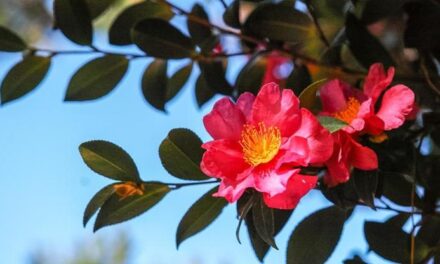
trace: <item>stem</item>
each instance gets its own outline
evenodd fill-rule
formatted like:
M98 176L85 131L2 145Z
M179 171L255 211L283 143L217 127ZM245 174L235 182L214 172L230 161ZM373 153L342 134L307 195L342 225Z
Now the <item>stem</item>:
M220 0L221 3L226 10L228 7L225 1L224 0Z
M318 32L320 38L327 48L331 47L330 46L330 44L323 31L318 21L315 11L314 7L311 5L310 0L308 0L307 2L306 0L306 5L309 12L312 17L312 19Z
M170 188L171 189L176 190L183 187L189 186L200 185L216 183L219 183L219 180L215 179L217 180L207 181L192 182L186 183L162 183L169 186Z
M50 54L50 56L63 55L87 54L91 54L98 53L108 55L112 55L123 56L127 57L131 59L140 58L148 58L152 57L144 54L124 53L108 51L102 50L95 47L94 46L92 50L54 50L42 48L32 47L28 49L31 52L46 52Z

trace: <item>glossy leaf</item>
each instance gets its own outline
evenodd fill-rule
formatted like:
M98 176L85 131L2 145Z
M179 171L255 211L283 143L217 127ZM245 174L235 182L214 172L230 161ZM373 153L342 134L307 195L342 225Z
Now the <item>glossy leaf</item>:
M96 219L94 230L95 231L105 226L116 224L129 220L147 211L159 202L170 190L168 186L160 183L151 182L143 184L144 194L142 195L135 195L122 199L115 193L107 200L101 208Z
M332 133L336 132L348 125L344 122L338 119L328 116L318 116L318 119L321 125Z
M117 0L86 0L86 1L89 11L91 18L94 19L98 17L106 11L110 6L114 4Z
M91 170L106 177L116 180L123 181L133 181L137 182L141 180L136 166L134 162L127 152L126 152L120 147L110 142L98 140L86 142L81 144L79 148L80 153L84 161Z
M145 71L142 78L142 89L143 95L147 102L157 109L165 112L165 107L167 88L167 75L166 77L167 69L167 61L163 60L157 59L150 64Z
M346 19L346 35L349 43L349 47L355 58L366 68L375 63L380 62L386 67L391 66L395 64L392 59L388 52L379 41L379 40L370 34L365 27L353 14L349 13Z
M267 58L263 55L258 54L251 58L247 64L243 67L238 76L236 80L236 89L238 89L239 94L246 92L251 92L257 94L262 84L264 76L266 71L267 63Z
M276 249L278 249L274 239L275 232L274 225L274 219L273 210L265 205L264 200L260 197L253 206L252 209L253 222L257 233L264 242Z
M241 26L239 18L240 1L238 0L234 0L225 11L223 15L223 19L226 24L231 27L236 28L240 28Z
M73 76L69 83L65 97L65 101L81 101L94 100L103 97L111 92L123 78L128 68L129 62L124 56L107 55L102 57L91 60L79 69Z
M211 99L212 99L213 96L214 98L215 92L210 89L203 76L199 75L196 82L195 87L195 94L197 103L199 107L201 107Z
M336 247L341 236L346 218L346 212L336 207L327 207L329 208L322 209L310 215L300 222L293 232L289 239L287 255L287 263L290 264L298 263L319 264L324 263L331 255Z
M203 45L203 43L210 39L213 35L211 30L210 27L208 27L199 23L195 22L191 19L188 18L187 21L188 30L194 42L198 45ZM209 22L209 18L208 15L204 9L200 4L195 4L192 9L190 13L192 17L196 17L201 20L203 20Z
M195 47L190 38L181 33L179 30L166 21L159 19L145 19L136 24L136 25L132 31L132 40L138 47L149 55L160 58L167 59L174 59L187 58L196 55Z
M300 106L309 109L314 109L316 104L317 98L317 93L318 91L321 87L323 85L327 82L327 79L323 79L313 83L308 86L299 94Z
M218 185L204 195L195 203L191 207L185 214L179 223L176 235L176 242L177 248L185 240L190 237L200 232L213 222L221 213L223 209L228 203L224 198L220 197L215 197L211 196L218 190Z
M103 188L95 194L89 202L85 210L83 218L83 222L84 228L86 225L90 219L99 209L111 196L114 192L114 183Z
M131 33L131 29L139 22L144 19L151 18L156 18L165 20L169 20L173 17L173 13L170 7L163 3L158 2L144 1L130 6L120 13L111 26L109 30L109 42L114 45L127 45L132 44Z
M204 180L209 179L200 169L200 164L204 150L201 148L202 142L197 135L190 130L181 128L171 130L166 138L162 142L159 148L159 155L163 166L170 174L178 178L186 180Z
M54 14L57 26L67 38L79 45L91 45L93 37L93 31L91 17L85 0L54 0Z
M167 102L168 101L175 97L177 94L183 87L188 80L191 74L193 68L192 63L189 63L189 64L183 67L174 73L168 81L166 87L166 94L165 98Z
M210 62L199 61L199 66L202 73L204 79L212 91L226 95L231 95L233 90L232 86L230 85L225 76L225 70L221 61L208 61Z
M46 75L49 69L51 63L51 59L47 57L33 56L27 56L21 61L12 67L9 71L4 79L1 84L1 103L5 104L12 101L22 97L30 92L37 87Z
M13 52L17 52L25 50L27 48L27 44L17 35L6 27L0 26L0 51Z

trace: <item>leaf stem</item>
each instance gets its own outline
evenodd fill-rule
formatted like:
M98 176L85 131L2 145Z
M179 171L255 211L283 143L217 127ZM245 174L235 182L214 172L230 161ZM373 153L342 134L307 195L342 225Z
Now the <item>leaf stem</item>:
M225 9L229 8L228 7L225 1L223 0L219 0L221 4L222 4Z
M201 185L208 184L219 183L219 180L215 179L217 180L205 181L192 182L184 183L161 183L167 185L173 190L176 190L180 188L188 186Z

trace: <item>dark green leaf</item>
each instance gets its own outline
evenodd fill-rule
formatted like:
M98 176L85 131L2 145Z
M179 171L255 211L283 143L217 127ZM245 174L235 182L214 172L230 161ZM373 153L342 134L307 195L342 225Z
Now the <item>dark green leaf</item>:
M278 41L298 42L302 42L315 34L315 28L311 19L304 13L292 8L287 8L283 5L279 5L270 3L259 5L251 14L244 23L245 32L256 36L260 38L267 38Z
M191 19L187 19L187 22L188 30L192 38L197 45L201 45L202 44L213 36L211 29L205 25L195 22ZM192 17L196 17L201 20L203 20L209 22L209 18L207 14L203 8L200 4L195 4L192 9L190 13Z
M89 202L85 210L83 218L83 222L84 228L90 219L99 209L111 196L114 192L114 183L103 188L95 194L91 200Z
M310 110L314 109L316 104L317 98L317 92L321 87L323 85L326 83L327 79L323 79L315 82L307 86L299 95L300 104L301 106Z
M144 195L135 195L122 199L115 193L104 203L99 212L95 223L94 230L95 231L105 226L116 224L129 220L145 212L158 203L170 190L168 186L160 183L143 183Z
M98 17L106 11L110 6L114 4L117 0L86 0L86 1L89 11L91 18L94 19Z
M339 207L345 209L350 209L356 206L358 200L358 196L355 189L354 181L353 177L350 177L349 181L345 183L340 184L334 187L328 188L325 183L321 182L322 189L321 190L325 198Z
M341 129L346 126L348 124L338 119L328 116L318 116L318 119L321 125L332 133L333 133Z
M159 155L163 166L170 174L181 179L188 180L205 180L209 178L200 170L200 164L204 150L201 148L202 142L191 130L179 128L171 130L166 138L162 142L159 148Z
M106 95L112 91L124 76L128 68L129 61L124 56L107 55L102 57L91 60L79 69L74 75L70 81L65 97L65 101L84 101L97 99Z
M362 14L361 17L361 21L366 24L371 24L385 18L395 14L401 9L406 0L360 0L355 4L358 5L363 6Z
M385 172L379 172L383 180L383 195L393 202L399 205L406 206L411 206L411 202L412 184L404 175L399 173ZM420 206L421 201L418 195L415 193L415 204Z
M289 76L286 81L286 88L292 89L295 93L297 95L301 94L312 82L312 80L309 72L306 65L299 65L299 66L295 66L295 67L292 72ZM316 92L315 90L315 94L310 94L316 97Z
M26 43L17 35L13 32L6 28L7 27L0 26L0 51L13 52L17 52L25 50L27 47Z
M180 69L174 74L171 77L167 83L166 88L166 97L165 95L166 101L167 101L171 100L182 88L185 84L189 78L192 71L192 63L189 63L189 64Z
M354 256L353 258L344 260L343 264L367 264L367 263L363 261L363 259L358 256Z
M204 195L195 203L191 207L185 214L181 220L178 227L176 235L176 242L177 248L185 240L190 237L200 232L214 221L221 213L223 209L228 203L224 198L211 196L218 190L218 185Z
M132 40L138 47L149 55L160 58L167 59L176 59L192 57L196 55L195 47L191 40L168 22L160 19L145 19L136 24L136 25L132 31Z
M199 75L199 76L196 82L195 89L196 100L199 107L201 107L212 98L215 94L209 87L204 78L202 75Z
M251 92L257 94L262 84L263 79L266 71L267 63L267 59L264 55L258 54L249 60L249 61L242 69L239 74L236 80L236 89L238 89L239 94L246 92Z
M144 97L147 101L150 104L158 110L165 111L165 107L167 88L167 78L166 74L167 70L167 61L158 59L152 62L147 68L144 73L142 79L142 90Z
M72 41L79 45L91 45L93 37L93 31L91 17L85 0L54 0L54 13L56 24L66 37Z
M145 1L140 3L135 4L127 8L122 12L118 16L112 24L109 31L109 42L114 45L127 45L132 44L131 33L131 29L140 21L147 18L156 18L165 20L169 20L173 17L173 13L170 7L163 3L158 3L149 1Z
M417 237L427 244L429 246L433 247L440 243L440 216L433 216L425 215L423 218L422 225L418 233L417 232Z
M202 73L204 79L212 91L226 95L231 95L233 90L230 84L226 79L225 74L225 70L221 61L199 61L199 66Z
M136 166L134 162L127 152L126 152L121 148L113 143L101 140L95 140L80 144L79 150L82 157L87 166L95 172L111 179L123 181L133 181L137 182L141 180Z
M366 171L362 170L354 169L351 176L353 178L357 195L362 202L375 209L374 203L374 199L377 187L378 181L378 176L376 170L372 171Z
M241 26L239 18L240 1L239 0L235 0L225 11L223 15L223 19L224 21L228 26L236 28L240 28Z
M260 262L263 262L264 258L268 252L270 248L270 247L267 243L262 240L260 236L256 230L255 224L253 223L253 219L252 212L249 212L247 217L246 218L246 224L248 232L252 247L257 257Z
M346 212L336 207L327 207L329 208L322 209L310 215L300 222L293 232L289 240L287 255L287 263L292 264L296 263L321 264L325 262L331 255L336 247L341 236L346 218Z
M386 67L392 66L395 64L392 59L388 52L379 41L379 40L372 36L361 22L352 14L348 12L346 20L346 35L349 42L349 47L354 56L365 68L369 68L369 66L377 62L381 62Z
M266 243L276 249L278 248L274 239L275 232L274 225L274 219L273 210L267 207L264 202L260 195L256 203L253 205L252 210L253 222L256 230L261 239Z
M4 104L19 98L25 95L37 87L39 83L43 80L47 73L49 69L51 62L50 58L46 57L32 56L28 56L11 68L2 82L1 87L1 103Z

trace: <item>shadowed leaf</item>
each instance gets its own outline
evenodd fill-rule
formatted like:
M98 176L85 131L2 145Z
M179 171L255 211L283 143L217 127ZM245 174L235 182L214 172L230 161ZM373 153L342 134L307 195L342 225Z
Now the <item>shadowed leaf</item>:
M147 102L157 109L165 112L166 95L167 91L167 61L165 60L156 59L148 66L143 75L142 80L142 89L143 95Z
M27 47L26 43L17 35L6 27L0 26L0 51L13 52L17 52L25 50Z

